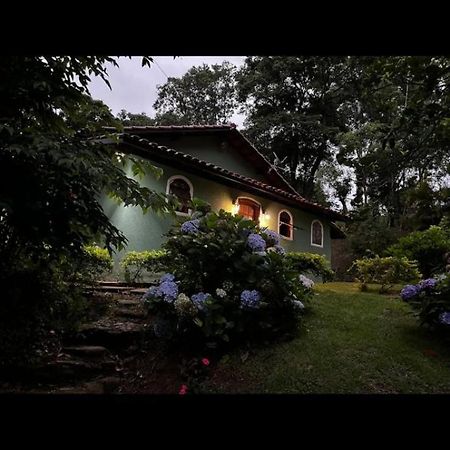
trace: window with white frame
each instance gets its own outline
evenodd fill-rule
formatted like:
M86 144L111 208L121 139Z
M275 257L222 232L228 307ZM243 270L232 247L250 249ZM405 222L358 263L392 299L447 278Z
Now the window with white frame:
M293 240L293 216L289 211L285 210L280 210L278 217L278 231L279 235L286 239Z
M176 175L168 178L166 193L176 196L180 203L180 205L177 210L177 214L186 215L190 213L189 204L190 201L193 197L193 186L191 182L185 177L181 175Z
M316 246L323 247L323 226L321 222L317 220L314 220L311 225L311 245Z

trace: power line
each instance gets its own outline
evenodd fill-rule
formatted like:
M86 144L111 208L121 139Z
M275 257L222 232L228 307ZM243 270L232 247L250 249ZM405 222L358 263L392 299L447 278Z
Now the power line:
M157 66L166 77L168 81L168 76L165 72L161 67L157 61L155 57L154 61Z

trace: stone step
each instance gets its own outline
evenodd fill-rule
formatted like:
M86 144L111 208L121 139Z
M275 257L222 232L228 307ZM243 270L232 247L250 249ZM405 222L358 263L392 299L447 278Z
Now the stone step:
M131 283L116 281L99 281L98 280L97 285L102 286L131 287L129 288L143 288L147 287L147 288L153 285L159 281L155 279L155 281L149 282L143 282L141 283L137 282Z
M103 358L108 355L109 351L105 347L101 346L87 345L81 345L79 346L73 346L63 347L62 352L77 356L89 358L93 358L97 359L99 358Z
M70 380L76 380L89 378L93 376L108 373L114 373L116 370L117 364L114 360L100 361L86 361L78 359L62 359L60 360L52 361L38 367L33 370L33 379L56 384Z
M94 286L90 288L92 291L103 292L114 292L118 293L129 292L135 289L133 288L135 287L125 286Z
M134 307L142 307L142 303L140 300L134 299L136 300L118 300L117 302L118 306L123 307L129 308Z
M144 295L148 290L148 288L136 288L129 291L130 294L139 295Z
M88 345L103 346L114 350L123 348L140 342L146 329L146 325L127 321L113 321L109 319L82 325L78 333L67 338L66 343L70 345Z
M62 387L51 393L57 394L106 394L113 393L117 392L120 386L120 378L111 376L95 380L85 383L79 385Z
M122 309L118 309L115 311L115 315L121 317L131 319L138 319L142 320L146 318L147 316L146 312L141 310L142 311L125 308L120 308Z

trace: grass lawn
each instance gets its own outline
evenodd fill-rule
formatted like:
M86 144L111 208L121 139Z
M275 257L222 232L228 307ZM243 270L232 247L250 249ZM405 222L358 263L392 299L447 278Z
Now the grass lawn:
M450 393L450 348L424 329L420 328L408 305L399 300L398 294L379 295L372 285L367 292L359 292L357 283L338 283L316 284L316 294L311 302L311 309L304 318L299 336L291 341L252 351L249 355L235 354L220 362L206 388L206 392L225 393L392 393Z

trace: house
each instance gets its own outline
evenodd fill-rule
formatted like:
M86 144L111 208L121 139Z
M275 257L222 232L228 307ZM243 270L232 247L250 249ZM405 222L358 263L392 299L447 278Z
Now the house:
M181 205L177 214L182 221L189 217L188 201L195 196L209 203L216 210L222 209L255 220L262 226L278 232L281 237L283 247L288 251L315 252L331 258L331 238L342 236L333 221L348 220L344 215L301 197L295 190L259 151L232 125L200 125L186 126L126 127L117 144L118 151L142 156L164 171L159 180L149 174L140 183L157 191L174 194L179 198ZM106 197L101 201L105 212L115 226L125 234L129 241L126 251L135 250L159 249L164 240L164 235L173 223L173 217L150 213L145 214L137 207L125 207ZM124 253L115 256L120 258Z

